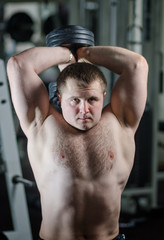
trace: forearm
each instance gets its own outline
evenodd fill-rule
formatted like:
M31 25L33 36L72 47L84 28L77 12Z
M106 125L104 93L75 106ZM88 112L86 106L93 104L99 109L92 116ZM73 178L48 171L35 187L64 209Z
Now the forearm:
M139 61L140 62L144 58L140 55L136 53L121 47L105 46L96 46L94 47L90 47L82 48L78 50L78 57L81 58L86 58L86 59L94 64L98 65L103 66L116 73L120 75L121 74L125 71L134 71L135 68Z
M17 55L16 55L13 57L17 62L22 69L26 69L30 70L30 69L34 70L37 74L39 74L49 68L56 65L63 64L69 61L70 56L70 52L69 49L61 47L35 47L24 51Z

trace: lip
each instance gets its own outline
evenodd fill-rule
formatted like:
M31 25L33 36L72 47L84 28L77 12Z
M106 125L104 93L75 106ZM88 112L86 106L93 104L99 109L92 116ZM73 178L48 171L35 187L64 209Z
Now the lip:
M91 118L77 118L82 121L87 121L91 120Z

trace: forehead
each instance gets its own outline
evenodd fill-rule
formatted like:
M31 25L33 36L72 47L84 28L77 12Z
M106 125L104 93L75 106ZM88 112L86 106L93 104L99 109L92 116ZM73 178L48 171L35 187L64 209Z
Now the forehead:
M73 92L77 92L81 91L79 92L88 91L95 91L103 93L102 92L102 88L99 80L98 79L93 81L90 83L89 84L81 82L80 80L78 83L78 80L71 78L67 80L65 85L62 89L62 92L72 93Z

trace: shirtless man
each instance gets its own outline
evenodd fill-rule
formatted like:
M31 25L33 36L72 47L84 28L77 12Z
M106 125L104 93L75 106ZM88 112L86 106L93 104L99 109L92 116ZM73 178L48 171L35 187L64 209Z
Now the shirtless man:
M40 232L40 238L47 240L102 240L125 239L123 235L119 235L119 221L121 194L126 184L133 165L135 149L134 136L144 110L147 96L147 84L148 66L146 60L138 54L123 48L107 46L97 46L77 49L78 60L83 58L96 65L100 65L120 75L112 90L110 102L103 110L103 100L105 96L105 84L99 75L90 74L94 68L93 64L76 63L75 57L71 55L69 49L62 47L36 47L23 52L11 58L8 63L7 68L13 103L22 128L28 140L28 152L30 161L41 197L42 215L42 222ZM66 80L59 88L59 98L62 109L62 115L50 105L47 91L39 76L40 73L54 65L59 65L63 70L59 76L58 82ZM91 81L87 84L74 77L73 70L77 68L78 78L91 79Z

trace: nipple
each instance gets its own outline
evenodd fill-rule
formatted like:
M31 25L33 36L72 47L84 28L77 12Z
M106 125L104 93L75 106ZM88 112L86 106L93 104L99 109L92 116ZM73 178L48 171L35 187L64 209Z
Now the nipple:
M111 151L109 151L109 156L112 161L114 158L114 153Z
M60 154L60 159L62 160L66 159L65 158L64 154Z

